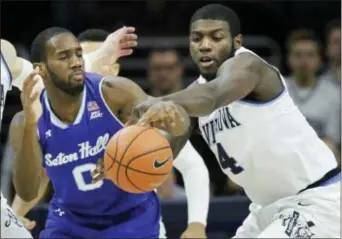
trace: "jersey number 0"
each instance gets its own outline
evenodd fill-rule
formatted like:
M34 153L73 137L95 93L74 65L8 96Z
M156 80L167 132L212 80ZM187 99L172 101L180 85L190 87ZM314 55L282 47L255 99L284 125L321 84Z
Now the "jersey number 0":
M244 169L240 166L239 166L237 162L234 158L229 156L224 149L221 143L217 143L218 159L220 164L223 169L227 169L229 168L233 174L237 174L241 173Z
M74 168L72 172L74 178L77 186L80 191L87 191L94 190L100 188L103 184L103 180L101 180L95 183L87 183L83 175L85 173L89 174L96 168L96 164L91 163L87 163L87 164L80 165Z

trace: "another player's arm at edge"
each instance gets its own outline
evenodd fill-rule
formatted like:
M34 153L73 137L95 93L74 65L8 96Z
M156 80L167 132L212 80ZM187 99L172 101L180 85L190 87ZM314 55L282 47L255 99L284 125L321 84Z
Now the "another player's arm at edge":
M224 62L218 70L216 78L209 82L204 84L197 84L176 93L162 97L162 100L167 101L171 101L183 107L190 116L195 117L205 116L210 114L216 109L229 104L237 100L239 100L245 97L256 89L260 83L261 79L270 72L270 68L257 57L249 53L243 53L232 58Z
M10 127L9 135L11 147L12 147L14 157L13 166L13 181L16 192L21 199L27 202L34 200L38 195L41 187L41 183L47 185L48 180L45 178L47 177L42 166L42 154L38 139L37 128L37 124L26 124L23 113L19 111L13 118Z

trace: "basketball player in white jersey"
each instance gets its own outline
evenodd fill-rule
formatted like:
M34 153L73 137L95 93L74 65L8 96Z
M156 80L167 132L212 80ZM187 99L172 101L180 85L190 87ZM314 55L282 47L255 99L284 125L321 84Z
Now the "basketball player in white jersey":
M7 92L11 89L12 85L12 76L17 73L10 70L11 69L16 69L16 66L20 60L16 55L16 51L12 44L7 41L1 39L1 51L0 55L1 61L1 67L0 96L0 125L1 127L2 116ZM29 232L25 229L24 225L18 217L14 214L12 210L7 203L7 200L3 196L1 191L1 238L32 238Z
M133 114L138 117L145 113L138 124L153 124L163 122L169 125L174 120L174 126L165 130L178 133L188 131L190 122L188 116L197 117L200 129L204 138L215 154L222 169L232 180L244 188L247 195L251 200L250 214L236 233L235 238L340 238L340 174L334 155L309 125L288 94L283 78L278 70L267 63L254 53L241 46L242 42L239 19L231 9L217 4L212 4L200 8L192 17L190 25L190 52L201 73L196 83L186 89L171 95L155 99L150 99L133 110ZM185 114L179 107L183 107Z

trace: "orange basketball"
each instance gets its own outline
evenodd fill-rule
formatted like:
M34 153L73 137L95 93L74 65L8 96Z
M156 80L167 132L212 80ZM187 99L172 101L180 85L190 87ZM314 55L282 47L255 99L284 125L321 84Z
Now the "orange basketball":
M115 134L108 143L104 157L104 162L105 178L112 180L118 187L127 192L134 193L140 193L152 191L161 185L167 178L172 168L173 160L173 156L171 148L167 139L155 128L132 125L134 126L125 127Z

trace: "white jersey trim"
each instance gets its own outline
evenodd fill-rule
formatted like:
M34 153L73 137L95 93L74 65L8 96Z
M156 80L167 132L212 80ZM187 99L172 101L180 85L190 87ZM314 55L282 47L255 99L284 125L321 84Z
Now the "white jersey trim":
M44 101L47 109L50 113L50 117L52 124L53 124L57 127L63 129L65 129L69 127L69 125L62 122L58 118L51 109L47 96L47 92L45 90L43 97L44 97ZM80 123L81 120L84 113L85 107L86 95L87 89L86 91L86 86L84 86L83 93L83 95L80 109L74 122L71 124L70 125L75 125L79 123Z

